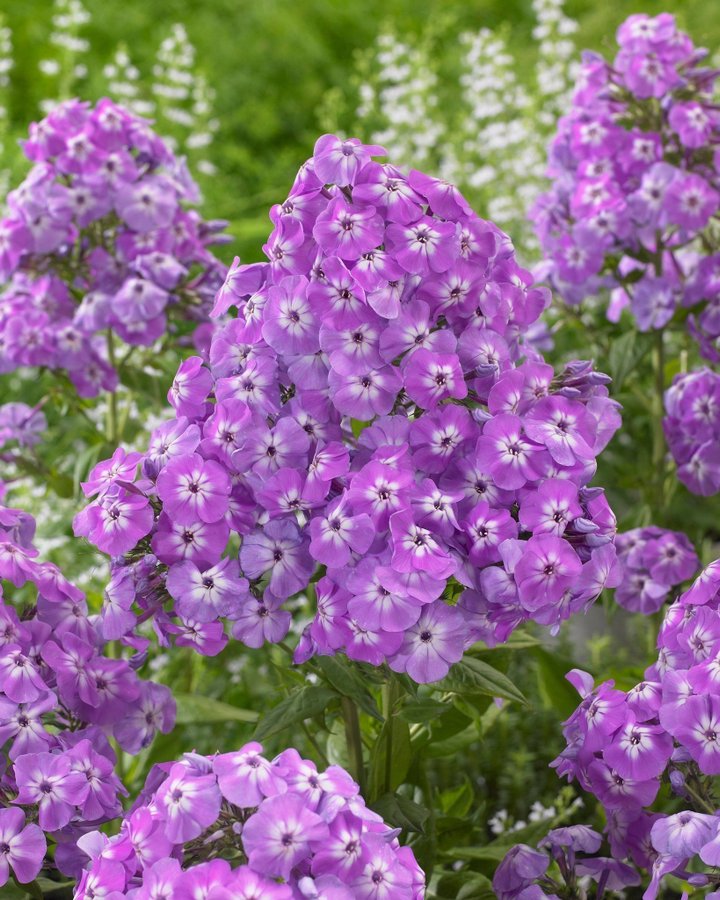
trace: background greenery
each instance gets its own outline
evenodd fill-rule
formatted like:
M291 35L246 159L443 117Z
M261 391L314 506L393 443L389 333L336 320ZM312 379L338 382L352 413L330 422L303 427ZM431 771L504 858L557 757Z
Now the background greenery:
M158 44L172 23L182 21L198 51L198 64L217 93L215 110L221 125L210 154L218 173L203 183L209 213L229 219L236 241L226 253L238 252L246 262L261 256L261 240L268 234L267 211L271 203L283 198L300 163L309 156L319 129L318 121L328 92L351 93L355 54L371 45L382 26L392 24L398 33L417 33L431 21L440 23L446 37L444 48L450 57L457 50L456 35L463 30L509 24L514 48L528 47L533 22L529 0L260 0L83 0L92 20L81 31L92 47L84 60L88 64L90 97L101 78L102 67L122 41L141 70L150 71ZM714 52L720 44L720 16L714 15L715 0L569 0L566 12L580 22L576 45L600 50L613 44L615 27L632 12L674 12L683 26ZM23 134L43 98L43 81L36 68L47 44L52 6L50 0L4 0L0 8L14 36L16 67L11 76L10 117L13 133Z

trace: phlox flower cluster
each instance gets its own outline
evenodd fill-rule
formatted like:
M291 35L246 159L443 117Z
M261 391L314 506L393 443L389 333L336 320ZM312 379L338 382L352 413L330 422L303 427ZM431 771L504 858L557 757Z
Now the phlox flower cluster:
M642 14L630 16L618 29L619 50L612 65L596 54L586 52L570 112L560 120L557 134L551 146L548 173L553 185L538 201L532 213L552 281L565 300L574 304L606 288L613 291L608 314L614 321L627 305L641 330L660 329L669 323L678 308L692 308L689 323L704 355L717 362L720 358L715 342L720 334L720 256L717 243L716 215L720 199L719 152L720 120L712 92L718 72L702 64L707 52L696 48L688 36L677 29L673 15L664 13L652 18Z
M495 871L493 886L497 900L559 900L559 896L572 896L566 892L580 883L596 882L597 898L640 884L640 877L634 868L611 857L596 855L602 846L602 835L585 825L573 825L554 829L538 842L538 849L522 844L514 845Z
M645 679L627 693L616 688L611 680L594 687L590 676L575 669L567 676L581 694L582 702L564 726L567 748L553 763L559 774L577 780L583 788L596 796L606 811L608 837L613 857L652 871L652 880L644 898L654 900L663 876L671 872L683 878L688 860L698 852L703 863L712 868L720 864L720 803L713 792L713 777L720 772L720 563L716 560L704 569L689 589L669 608L658 637L658 660L645 673ZM662 781L667 781L685 810L670 817L652 810ZM700 872L697 883L705 884L709 879Z
M23 150L34 165L25 180L8 195L8 213L0 222L0 277L8 280L0 296L0 372L24 366L42 366L65 370L81 396L91 396L116 387L117 375L104 343L109 332L130 345L149 346L168 333L205 321L225 269L207 248L219 239L220 223L206 222L184 204L198 200L197 190L182 163L145 122L107 99L93 107L78 101L64 102L39 123L33 124Z
M47 430L47 420L41 409L31 407L23 402L15 401L0 405L0 450L3 450L6 445L13 444L19 447L31 447L40 442L42 434Z
M175 704L168 687L139 679L134 661L107 656L97 617L90 615L84 596L52 563L40 561L32 542L36 522L27 513L0 505L0 886L13 874L22 884L33 880L44 865L48 838L56 845L52 865L67 875L79 874L82 857L75 844L81 835L120 814L119 796L126 791L114 772L116 757L109 740L113 736L122 748L133 754L148 745L157 731L169 732L175 720Z
M677 466L677 477L693 493L709 496L720 491L720 375L707 368L676 376L665 395L665 416L663 424L668 445Z
M125 814L119 832L111 838L97 831L82 838L81 845L91 860L76 887L75 900L103 897L154 898L201 897L216 900L384 900L420 900L424 895L424 876L410 848L399 846L399 829L393 829L366 806L348 772L336 765L320 773L313 762L303 759L295 749L287 749L271 761L264 757L262 745L252 742L233 752L207 757L187 752L180 761L155 766L134 806Z
M413 170L408 174L370 159L382 149L328 135L318 139L313 159L303 166L286 201L272 208L273 231L265 247L269 262L233 267L216 299L216 314L236 306L239 315L214 335L207 366L197 357L182 363L168 396L177 416L156 430L146 454L118 452L94 469L84 490L97 498L75 519L76 531L116 558L103 619L106 636L120 637L152 616L160 634L212 654L222 647L224 617L232 623L232 635L251 646L283 638L291 621L282 603L302 592L312 592L314 617L297 647L296 660L339 652L376 666L384 662L422 683L440 679L473 640L502 641L522 622L531 619L551 627L593 602L605 584L615 584L614 517L600 488L589 487L598 455L620 423L603 375L577 361L558 374L521 340L524 331L536 320L550 299L517 264L505 235L472 212L454 186Z
M648 615L658 611L668 598L674 588L695 575L700 567L700 563L690 540L683 533L652 526L622 532L616 536L615 545L623 571L623 577L615 592L615 600L626 609Z

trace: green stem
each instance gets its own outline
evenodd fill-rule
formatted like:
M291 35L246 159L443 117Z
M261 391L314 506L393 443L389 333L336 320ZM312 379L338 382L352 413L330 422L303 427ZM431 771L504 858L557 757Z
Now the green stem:
M360 793L364 794L365 782L362 742L358 710L353 700L347 697L342 697L342 707L346 739L352 773L360 789Z
M117 395L116 391L108 392L108 405L106 431L106 436L109 443L114 446L119 442L118 424L118 416ZM112 329L108 327L107 334L107 351L109 364L116 370L116 366L114 340Z
M652 447L652 468L654 477L655 493L652 504L654 515L654 524L661 524L665 506L665 467L667 450L663 426L665 381L665 360L664 329L656 330L652 356L652 362L654 381Z
M392 791L393 739L395 706L398 696L398 689L394 679L390 676L389 680L384 683L382 689L382 711L385 722L386 744L384 781L384 790L386 793Z
M313 735L307 725L303 721L302 728L308 740L318 755L321 761L325 766L329 766L330 763L326 755Z

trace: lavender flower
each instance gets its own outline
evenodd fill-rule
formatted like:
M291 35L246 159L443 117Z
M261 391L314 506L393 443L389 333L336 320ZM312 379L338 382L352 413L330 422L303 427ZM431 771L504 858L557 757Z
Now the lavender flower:
M98 832L84 836L81 843L90 860L75 890L75 900L87 900L111 892L114 897L208 896L288 900L292 897L365 898L377 900L420 900L424 895L424 876L409 848L400 848L397 830L386 825L378 815L366 807L357 786L343 769L333 765L323 774L291 748L270 761L263 756L260 744L250 743L235 752L207 758L189 752L177 763L154 766L144 789L124 818L118 834L110 838ZM232 865L218 856L228 854Z
M696 48L689 37L678 29L672 16L665 13L653 18L646 15L632 16L617 30L619 50L612 64L593 53L586 53L569 113L562 117L550 151L548 174L552 180L552 188L538 199L532 214L553 283L567 303L576 304L604 289L612 291L608 316L615 321L627 306L641 331L664 328L680 308L692 309L688 324L706 358L718 362L720 282L718 278L718 250L716 229L710 224L720 200L717 144L720 122L712 91L719 72L705 65L706 51Z
M598 456L620 423L616 404L608 398L607 379L586 363L573 363L557 375L522 338L550 300L516 262L505 235L475 215L454 186L415 171L407 174L372 160L382 149L328 135L317 140L314 157L302 168L287 200L270 211L274 229L265 246L267 263L232 267L216 299L215 314L237 306L238 316L215 333L207 365L198 356L182 362L168 396L177 417L156 430L136 478L129 457L120 455L94 469L84 489L96 498L75 520L76 531L116 556L103 622L113 635L151 617L164 637L213 632L213 640L195 642L200 652L218 652L223 617L233 635L251 646L284 637L291 618L280 606L315 583L313 617L295 657L345 652L349 657L407 672L418 681L439 680L473 641L502 642L516 625L532 618L553 628L615 582L614 519L600 489L587 487ZM232 601L215 577L225 571L237 591ZM124 598L120 617L113 599L122 584ZM239 554L227 547L230 536L241 538Z
M672 589L693 576L701 565L689 539L684 534L651 526L632 530L617 535L615 543L623 570L623 577L615 592L615 598L620 605L631 611L651 614L658 611L667 599Z
M10 807L0 810L0 886L9 879L9 867L22 884L33 880L44 866L75 877L80 871L77 841L88 829L115 818L120 812L120 796L126 791L115 773L116 755L108 739L114 737L122 749L134 753L149 745L157 731L168 732L174 724L175 705L168 688L141 680L128 660L107 656L96 616L91 616L83 594L51 563L40 561L32 542L35 521L23 511L0 506L0 579L23 591L24 610L21 618L12 603L13 591L0 598L0 669L2 676L0 699L0 791ZM55 845L54 857L45 858L48 841Z
M665 395L666 416L663 423L668 445L677 465L677 476L688 489L694 493L707 497L720 491L720 450L718 442L720 438L720 377L709 369L704 368L690 373L678 375Z
M8 195L8 213L0 222L0 277L8 281L0 297L0 371L39 365L65 370L81 396L94 396L101 390L114 390L118 375L97 334L109 329L129 345L150 346L170 328L206 322L212 299L221 281L224 269L207 248L218 239L216 227L185 206L196 198L196 190L181 162L143 120L105 98L93 108L75 100L59 105L40 123L33 123L23 149L34 166L23 182Z

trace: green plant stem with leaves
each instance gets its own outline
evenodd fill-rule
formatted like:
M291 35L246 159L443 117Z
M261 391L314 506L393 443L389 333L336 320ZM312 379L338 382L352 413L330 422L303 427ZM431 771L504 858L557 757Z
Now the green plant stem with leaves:
M365 773L364 768L362 738L358 710L353 700L348 697L342 697L341 704L346 739L352 774L358 785L362 794L365 788Z
M119 441L117 392L112 390L107 396L108 404L107 417L106 436L109 444L115 446ZM112 328L107 328L107 344L108 362L116 370L116 365L114 339Z
M654 343L652 353L652 364L654 385L652 429L652 459L654 490L653 501L650 505L653 510L655 524L661 524L665 507L665 475L667 450L663 426L664 410L665 376L665 329L658 329L654 335Z

